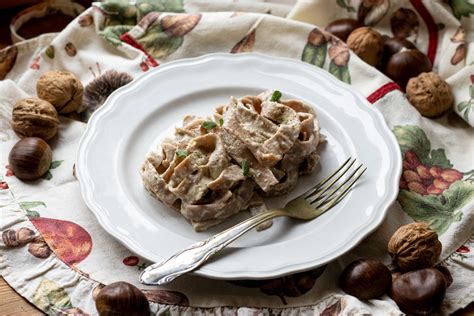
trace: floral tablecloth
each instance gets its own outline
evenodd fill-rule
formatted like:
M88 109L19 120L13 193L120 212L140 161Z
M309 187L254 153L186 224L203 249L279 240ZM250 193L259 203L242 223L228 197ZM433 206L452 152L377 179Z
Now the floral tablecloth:
M0 271L7 282L19 293L46 313L96 313L93 297L103 285L120 280L132 283L142 289L150 301L152 311L158 314L288 315L305 314L341 315L353 314L396 315L402 313L388 295L376 300L360 301L337 288L337 278L344 266L356 258L376 258L388 264L390 260L386 251L388 239L399 226L412 221L428 222L438 233L443 246L442 262L452 273L454 280L439 312L447 314L465 306L474 300L474 133L471 127L474 123L474 4L469 0L430 1L412 0L408 1L302 0L295 4L288 1L233 1L149 0L132 4L112 2L94 4L58 34L46 34L0 51L0 184L0 202L2 239L0 243ZM150 288L137 283L138 274L150 263L132 253L107 234L84 204L74 172L75 151L89 116L120 83L171 60L202 55L211 52L243 53L255 52L298 59L324 69L361 92L373 106L379 109L398 140L403 158L404 175L400 182L400 193L380 228L350 252L324 267L273 280L225 282L186 275L167 286ZM435 69L452 87L456 99L453 111L437 119L424 119L408 102L398 86L376 69L366 64L350 51L344 43L324 32L322 27L339 17L356 17L361 6L375 3L375 11L362 17L382 33L391 36L401 31L395 25L406 23L402 30L432 61ZM50 171L41 180L26 183L17 179L8 165L8 153L18 138L10 128L11 108L18 98L36 95L35 84L41 74L52 69L74 71L87 89L80 112L62 118L58 136L50 142L54 156ZM428 177L422 180L413 176L421 166L444 173L445 177ZM443 181L443 189L433 190L434 181Z

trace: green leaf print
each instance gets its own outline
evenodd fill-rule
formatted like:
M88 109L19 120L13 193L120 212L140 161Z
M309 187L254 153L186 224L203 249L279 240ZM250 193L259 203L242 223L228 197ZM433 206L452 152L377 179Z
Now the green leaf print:
M27 211L38 206L41 206L46 207L46 205L44 202L40 201L33 201L31 202L20 202L19 205L21 209Z
M325 62L327 51L327 43L317 46L312 44L308 42L304 48L301 59L305 62L312 64L318 67L322 68Z
M350 73L349 72L348 67L347 65L343 66L340 66L336 65L332 60L329 66L329 72L333 75L340 80L349 84L351 83Z
M180 13L185 11L183 7L183 0L138 0L136 5L138 9L139 13L139 17L142 17L149 13L154 11L157 12L171 12Z
M438 166L442 168L449 168L453 167L453 166L447 157L444 149L436 149L431 151L431 165L435 165Z
M462 212L460 211L456 212L457 209L451 208L446 205L441 203L441 197L431 195L423 196L415 192L405 190L401 190L398 197L398 200L405 212L414 220L420 222L425 222L441 236L449 227L453 222L460 221L462 217ZM451 189L450 187L443 195Z
M474 184L466 181L457 181L450 186L449 189L445 190L443 194L446 200L446 207L453 209L457 209L461 208L467 204L471 200L474 198Z
M40 217L40 214L36 211L27 210L26 213L27 213L27 217L32 218Z
M105 16L104 26L107 27L111 26L124 25L135 25L137 22L137 10L134 4L130 3L126 1L120 1L114 0L112 1L106 1L99 4L99 6L103 12Z
M158 59L167 57L173 53L182 45L183 41L183 37L170 37L165 33L163 32L161 27L159 24L155 24L148 29L146 34L142 37L138 39L138 42L145 48L147 52L155 58Z
M115 26L110 26L99 32L99 36L100 35L115 46L120 46L122 43L121 39L120 41L120 36L129 31L134 27L130 25L117 25Z
M72 307L70 299L64 288L57 283L51 280L44 278L36 290L34 294L32 302L39 308L47 314L53 315L52 314L56 315L62 308L68 307Z
M350 6L346 1L348 0L337 0L337 5L338 5L343 8L347 10L347 12L355 12L355 8L352 6Z
M431 144L423 130L419 126L406 125L404 126L395 126L393 131L396 137L403 155L408 150L412 151L425 163L429 155L431 147Z
M474 14L474 4L470 3L469 0L449 0L449 4L451 7L453 11L454 16L459 20L463 17L465 17L469 18L469 14Z

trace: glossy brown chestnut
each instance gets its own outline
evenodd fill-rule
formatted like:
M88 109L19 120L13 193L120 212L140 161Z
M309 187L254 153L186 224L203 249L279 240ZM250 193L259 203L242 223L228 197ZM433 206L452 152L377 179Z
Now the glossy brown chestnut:
M409 272L402 275L393 280L390 295L404 313L417 314L431 314L442 302L445 295L447 285L445 277L440 271L431 268Z
M345 42L352 31L358 28L363 26L359 21L354 19L349 18L345 18L343 19L339 19L332 22L327 25L325 29L328 32L336 36Z
M22 139L14 145L9 154L9 163L16 177L22 180L34 180L39 178L49 170L52 159L52 155L50 147L45 141L40 138L34 137L27 137Z
M137 288L131 284L124 282L115 282L104 287L98 294L96 300L96 307L100 316L116 315L150 316L149 304L144 294Z
M393 37L394 38L384 38L384 47L383 51L382 64L384 68L391 56L399 52L404 48L409 49L416 49L415 45L411 42L405 39L401 38L397 38Z
M362 300L377 298L386 293L389 289L391 284L392 278L390 270L382 263L375 260L359 259L349 264L343 271L339 279L339 285L343 291Z
M395 54L389 59L385 68L385 74L393 80L405 91L406 86L409 79L417 76L423 72L430 72L432 66L430 61L426 55L416 49L402 49L401 51Z

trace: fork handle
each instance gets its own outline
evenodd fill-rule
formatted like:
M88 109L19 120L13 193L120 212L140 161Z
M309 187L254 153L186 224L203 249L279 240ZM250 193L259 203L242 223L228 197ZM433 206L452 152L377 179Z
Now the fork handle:
M176 278L199 267L204 263L212 256L224 248L232 242L253 228L270 219L281 216L286 216L288 213L280 209L276 209L258 214L222 232L210 237L204 241L198 242L172 256L163 262L156 263L146 268L140 275L140 282L149 285L162 285L170 282Z

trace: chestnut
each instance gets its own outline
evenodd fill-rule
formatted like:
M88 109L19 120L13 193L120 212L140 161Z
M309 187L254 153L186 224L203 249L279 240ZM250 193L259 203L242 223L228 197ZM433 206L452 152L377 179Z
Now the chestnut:
M410 78L415 77L424 72L430 72L432 66L430 61L426 55L416 49L402 49L401 51L391 56L386 65L385 70L385 74L393 80L405 91L407 83Z
M431 63L427 56L418 50L416 49L402 49L401 51L395 54L389 59L385 68L385 74L398 84L404 92L409 79L417 76L423 72L431 72Z
M22 180L36 180L45 174L50 169L52 158L52 154L50 146L45 141L40 138L34 137L26 137L17 142L10 151L9 158L9 163L15 176Z
M399 52L404 48L409 49L416 49L415 45L411 42L405 39L401 38L397 38L395 37L391 38L387 37L388 38L384 38L384 44L382 61L382 65L385 66L392 55L393 55Z
M392 278L390 270L382 263L376 260L360 259L349 264L343 271L339 279L339 285L343 291L362 300L377 298L383 295L389 290L391 284Z
M149 316L150 314L149 304L144 294L137 288L131 284L124 282L115 282L104 287L98 294L95 302L98 313L102 316L105 315L127 315L140 316L144 315Z
M444 298L447 286L447 283L445 277L442 272L432 268L428 268L405 273L393 280L390 294L391 298L395 301L401 310L406 313L423 314L430 314L441 304Z
M347 39L350 33L356 29L363 26L359 21L354 19L348 18L343 18L345 19L341 19L335 20L327 25L325 29L328 32L336 36L345 42Z

